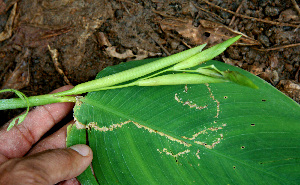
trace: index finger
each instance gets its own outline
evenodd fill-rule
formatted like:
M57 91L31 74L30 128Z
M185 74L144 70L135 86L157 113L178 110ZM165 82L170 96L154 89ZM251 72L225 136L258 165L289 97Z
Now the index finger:
M34 109L30 111L25 119L20 125L14 126L11 130L7 132L8 123L3 126L0 130L0 164L3 160L11 158L20 157L26 154L35 143L49 130L57 123L63 119L72 109L75 103L56 103L47 105L39 106ZM72 88L72 86L64 86L52 92L52 93L57 92L64 91Z

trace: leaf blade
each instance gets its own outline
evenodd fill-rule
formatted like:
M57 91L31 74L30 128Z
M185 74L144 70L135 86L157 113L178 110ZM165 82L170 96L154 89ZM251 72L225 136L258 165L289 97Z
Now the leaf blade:
M299 181L296 170L285 167L295 165L299 151L299 145L296 141L299 136L299 105L260 79L239 69L217 62L209 62L205 65L215 65L222 70L236 70L249 78L259 86L259 90L244 87L231 83L204 85L189 85L187 92L185 86L139 87L134 87L91 93L82 100L82 104L75 109L75 116L79 122L87 125L91 130L89 137L90 144L97 157L93 164L96 176L100 183L142 183L165 182L210 184L223 183L249 184L258 182L279 183L295 183ZM105 75L116 70L122 70L120 66L103 71L101 75ZM280 142L276 141L276 137L280 138ZM79 115L86 114L85 118ZM214 177L218 174L218 178Z

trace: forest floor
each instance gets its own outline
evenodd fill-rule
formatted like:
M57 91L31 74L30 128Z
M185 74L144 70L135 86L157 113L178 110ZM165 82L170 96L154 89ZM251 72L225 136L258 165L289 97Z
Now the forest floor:
M96 74L105 67L128 61L152 57L164 57L182 51L200 44L207 43L209 47L239 34L244 35L235 45L230 47L216 59L242 68L264 79L299 103L300 99L300 10L296 0L176 0L116 0L112 1L104 0L63 0L59 1L51 0L0 0L0 89L11 88L20 90L29 96L45 94L61 86L68 84L75 85L95 78ZM2 124L22 110L0 112ZM2 94L0 98L8 98L14 96L11 94Z

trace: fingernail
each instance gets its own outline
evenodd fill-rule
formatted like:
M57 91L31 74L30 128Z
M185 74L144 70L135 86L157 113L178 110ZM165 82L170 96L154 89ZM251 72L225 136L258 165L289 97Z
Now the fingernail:
M70 148L76 151L81 155L83 156L87 156L90 152L90 148L86 145L80 144L72 146Z

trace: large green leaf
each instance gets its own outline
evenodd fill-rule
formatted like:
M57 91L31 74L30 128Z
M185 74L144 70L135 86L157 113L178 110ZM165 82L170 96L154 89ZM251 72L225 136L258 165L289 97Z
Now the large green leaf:
M80 137L76 131L89 126L87 144L93 149L94 157L92 164L95 177L99 184L237 184L299 184L300 158L300 106L295 102L259 78L238 68L215 61L210 61L203 65L214 65L221 70L231 70L240 72L252 80L260 89L253 89L231 83L201 85L145 87L133 87L89 93L86 97L80 99L74 109L74 114L78 129L74 126L67 137ZM97 78L142 64L142 61L135 61L108 68L99 73ZM81 176L80 181L84 184L94 178L90 170L89 175ZM68 139L68 145L78 144L76 141L72 142Z

